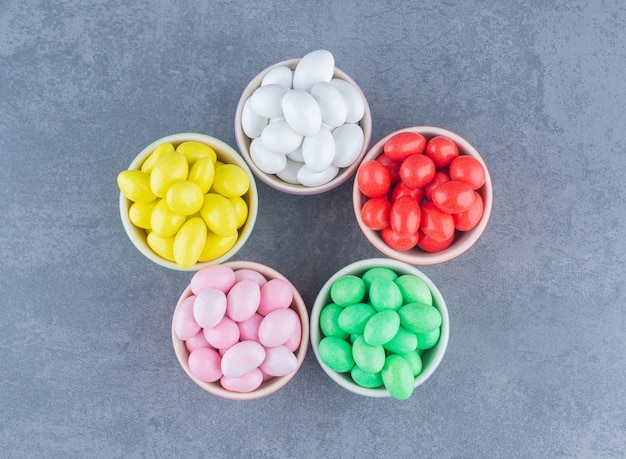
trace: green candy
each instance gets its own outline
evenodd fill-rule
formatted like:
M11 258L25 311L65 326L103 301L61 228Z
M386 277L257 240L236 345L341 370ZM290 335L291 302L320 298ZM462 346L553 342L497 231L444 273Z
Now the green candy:
M383 385L383 381L380 372L374 373L367 372L362 369L356 364L351 371L351 376L355 383L365 388L377 388Z
M381 372L381 376L385 387L389 392L393 398L400 400L406 400L411 396L414 388L415 380L411 366L406 359L396 354L392 354L386 358L385 364Z
M402 326L413 333L420 334L428 333L434 329L440 327L442 323L442 317L440 312L433 306L417 302L403 305L398 311L398 313Z
M364 298L366 290L365 284L361 278L353 275L347 275L341 277L334 282L330 290L330 297L333 302L340 306L346 306L352 304L361 302Z
M416 350L418 345L418 339L415 333L413 333L404 328L405 327L400 326L395 336L389 341L383 345L384 349L385 349L392 353L401 354L405 354Z
M418 341L418 346L417 346L419 350L425 350L429 349L433 347L438 343L441 333L441 328L435 328L429 332L422 334L416 334Z
M352 346L346 341L340 338L331 336L322 339L319 344L318 349L319 355L322 361L330 368L335 371L344 373L350 371L354 365L354 360L352 356Z
M399 354L408 362L412 370L414 377L417 377L421 373L423 366L422 360L420 355L417 351L413 351L408 353L403 354Z
M403 304L403 297L400 289L392 280L381 278L377 278L372 280L369 290L369 297L371 305L378 311L389 309L392 310L398 310Z
M426 283L423 280L416 276L406 274L408 275L403 275L397 278L395 282L402 294L403 300L403 304L407 304L417 302L423 303L428 305L432 305L432 294L430 289Z
M350 335L340 327L338 323L338 318L343 309L343 308L333 303L332 303L325 306L320 313L319 320L320 328L325 336L335 336L344 339Z
M386 354L384 348L380 345L371 345L366 342L361 334L354 342L352 346L352 353L355 364L366 372L373 373L377 373L381 371L385 363Z
M392 270L388 268L380 267L369 268L362 276L362 279L365 283L368 289L374 279L385 279L395 281L399 276Z
M383 345L392 339L396 334L400 326L400 317L396 311L389 309L385 309L373 315L367 322L364 329L363 334L366 343L373 345Z
M338 317L338 326L347 333L360 335L363 334L365 326L368 321L376 312L373 307L368 304L362 303L357 303L345 307Z

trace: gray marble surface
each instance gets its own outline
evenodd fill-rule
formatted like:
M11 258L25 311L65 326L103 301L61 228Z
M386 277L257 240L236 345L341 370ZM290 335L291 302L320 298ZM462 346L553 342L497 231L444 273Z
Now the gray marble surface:
M3 457L302 457L617 458L626 457L626 186L626 85L626 7L621 0L367 2L75 1L0 0L0 450ZM456 260L421 268L438 285L448 303L452 328L448 351L438 371L407 401L362 398L346 391L326 377L310 350L298 375L277 394L253 402L233 402L213 397L195 386L178 365L170 343L172 307L191 276L153 265L131 245L120 223L116 177L140 150L159 137L178 132L201 132L234 144L233 116L239 95L249 80L265 66L321 48L332 50L337 64L360 84L372 109L373 142L395 130L412 125L436 125L462 134L482 152L493 177L495 200L490 224L477 245ZM263 262L283 272L300 290L310 309L319 288L336 270L355 260L381 256L359 232L351 206L351 181L326 194L304 198L280 193L258 181L260 210L253 236L235 258Z

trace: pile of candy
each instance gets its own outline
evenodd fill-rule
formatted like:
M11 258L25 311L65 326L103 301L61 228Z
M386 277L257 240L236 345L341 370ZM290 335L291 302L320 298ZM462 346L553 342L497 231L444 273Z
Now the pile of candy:
M358 122L364 117L365 103L359 91L350 83L342 79L334 78L335 64L333 55L328 50L316 50L304 56L293 71L288 66L278 66L269 71L262 80L261 84L244 103L241 122L244 133L251 139L250 156L258 168L268 174L275 174L285 182L312 187L327 183L337 175L340 169L353 165L364 146L364 133Z
M124 170L118 176L117 181L121 193L133 203L129 209L129 218L133 225L146 231L148 244L153 251L164 259L175 262L182 268L189 268L198 262L204 262L216 259L231 249L238 239L238 231L247 221L249 213L248 205L244 198L250 186L248 175L242 168L234 164L225 164L218 161L216 152L208 145L200 142L188 141L180 144L175 148L172 143L166 142L159 145L146 159L138 170Z
M436 345L440 338L442 319L441 313L433 304L432 293L424 281L417 276L406 274L400 275L386 267L369 268L361 277L353 275L342 276L333 283L330 290L331 303L324 306L320 312L319 325L324 336L319 343L318 350L321 360L332 370L349 375L356 384L366 388L385 387L395 399L403 400L410 397L414 389L415 379L422 371L422 353Z
M413 132L402 132L393 136L385 143L382 154L377 158L362 164L357 173L357 183L360 191L368 198L360 210L362 220L368 228L381 231L381 235L386 244L393 249L403 251L417 247L428 252L438 252L450 246L454 240L456 232L472 230L480 221L484 210L483 199L477 191L485 184L486 175L482 164L472 156L459 154L458 147L453 140L443 136L436 136L427 141L421 134Z
M190 295L177 306L173 318L174 333L185 345L189 352L188 363L190 371L199 379L206 382L219 382L223 388L236 392L251 392L258 388L262 382L274 377L288 375L297 369L297 358L295 353L301 345L302 325L299 316L291 307L293 296L290 284L280 278L267 279L263 274L251 269L234 270L227 266L217 265L202 269L195 273L190 282Z

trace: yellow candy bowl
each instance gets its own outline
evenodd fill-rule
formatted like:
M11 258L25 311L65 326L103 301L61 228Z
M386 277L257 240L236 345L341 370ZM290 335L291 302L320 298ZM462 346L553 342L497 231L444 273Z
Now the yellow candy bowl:
M196 271L206 266L225 262L238 252L247 241L254 227L258 210L258 195L254 177L247 164L235 149L219 139L199 133L178 133L160 138L144 148L118 177L120 217L126 233L133 244L146 258L159 265L170 269L184 271ZM161 160L167 164L156 164L169 152L169 161ZM159 223L159 232L153 231L152 224ZM133 185L130 193L126 185L130 181ZM183 154L178 157L172 154L172 150ZM184 166L180 159L186 159ZM175 246L178 257L174 256Z

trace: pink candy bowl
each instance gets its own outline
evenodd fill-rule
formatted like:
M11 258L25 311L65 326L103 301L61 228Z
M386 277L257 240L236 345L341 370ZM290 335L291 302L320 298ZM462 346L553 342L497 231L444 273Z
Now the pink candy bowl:
M301 296L295 287L281 274L272 268L258 263L247 261L232 261L221 264L234 270L249 269L259 272L267 279L280 279L287 282L290 286L293 294L293 299L291 307L299 316L302 332L300 345L295 354L297 361L297 368L292 372L284 376L280 376L264 381L255 391L243 393L226 390L221 386L219 381L213 382L206 382L199 379L191 372L188 363L189 352L186 347L185 342L177 337L172 323L172 337L175 354L181 366L185 372L199 387L212 394L224 398L234 400L252 400L267 396L277 391L284 386L293 378L303 362L308 348L309 338L309 318L306 306ZM191 294L191 289L188 285L181 295L177 303L176 308Z
M364 135L364 141L362 150L353 164L340 170L335 178L324 184L312 187L289 183L280 179L277 175L266 173L256 166L250 155L250 147L251 139L244 133L241 121L244 103L260 85L265 75L276 67L286 66L294 70L301 59L297 58L279 62L265 69L252 79L243 91L237 106L235 117L235 138L240 151L250 168L257 177L271 187L283 192L296 195L310 195L319 194L335 188L346 182L355 174L360 162L366 152L371 140L372 128L371 111L364 94L358 85L350 76L336 67L333 77L344 80L352 84L362 96L365 107L364 116L358 124L362 128Z
M436 136L444 136L449 138L457 144L460 155L468 155L473 157L481 163L485 171L486 178L485 183L480 189L476 190L483 198L484 206L483 216L477 226L468 231L462 232L457 231L453 243L447 248L441 251L432 253L424 251L417 247L407 251L396 251L386 244L382 237L381 232L370 229L363 222L360 211L363 205L367 201L367 197L360 192L356 178L353 185L353 207L358 224L365 237L382 253L397 260L416 265L427 265L441 263L452 259L464 253L479 239L486 227L491 213L493 198L493 191L492 184L488 169L481 155L467 140L455 133L439 127L421 126L415 126L396 131L379 140L367 153L364 157L361 164L379 157L383 152L383 147L388 140L395 135L404 132L413 132L421 134L428 140Z
M156 254L148 244L146 231L135 226L130 220L128 211L132 203L120 192L119 199L120 214L123 226L129 238L133 244L146 258L159 265L173 270L196 271L206 266L222 263L230 258L240 250L249 238L255 224L258 210L258 195L254 176L241 156L232 147L220 140L207 135L194 133L182 133L166 136L153 142L142 150L131 163L128 169L133 170L140 169L141 165L157 146L165 142L170 142L176 147L181 143L188 141L194 141L206 144L215 150L219 161L229 164L234 164L242 168L247 174L250 184L249 190L243 197L247 204L249 213L247 221L239 231L239 236L233 247L223 255L211 261L197 263L189 269L184 269L175 263Z

